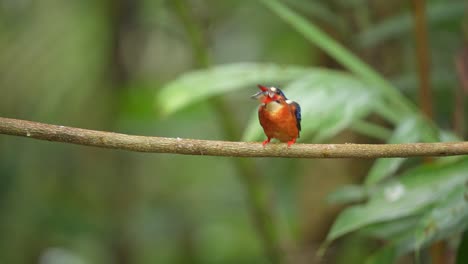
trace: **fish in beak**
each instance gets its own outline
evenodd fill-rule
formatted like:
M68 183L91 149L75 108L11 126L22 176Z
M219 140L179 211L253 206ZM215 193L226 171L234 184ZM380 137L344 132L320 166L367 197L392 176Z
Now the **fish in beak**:
M254 99L258 100L262 102L265 101L266 97L273 98L275 95L276 94L267 87L262 85L258 85L258 89L259 87L260 91L250 97L253 99Z

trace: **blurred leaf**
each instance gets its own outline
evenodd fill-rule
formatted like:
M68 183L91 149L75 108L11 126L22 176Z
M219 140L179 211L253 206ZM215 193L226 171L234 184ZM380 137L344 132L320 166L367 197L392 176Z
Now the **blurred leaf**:
M288 23L308 40L312 43L316 45L364 81L370 84L370 88L376 90L385 95L386 98L395 105L394 111L402 113L401 117L404 118L405 114L411 113L415 113L414 105L376 71L370 67L359 58L346 49L344 46L330 37L318 27L299 15L277 0L261 0L261 2L276 14L280 18Z
M397 255L395 247L391 246L385 246L377 251L377 252L373 254L368 258L367 258L365 263L368 264L390 264L395 263L395 261L397 257Z
M330 203L335 203L333 204L342 203L356 202L364 200L368 195L367 189L360 185L345 185L328 195L327 200Z
M407 158L381 158L376 161L371 168L369 173L366 178L365 183L367 186L375 184L391 175L396 172Z
M389 247L393 248L396 256L400 256L408 252L415 250L419 250L432 242L448 238L464 230L468 227L468 203L464 197L465 188L463 184L457 186L443 198L435 203L432 207L425 211L420 215L419 220L414 226L410 226L402 233L403 235L390 241Z
M377 260L393 251L394 257L395 258L413 250L418 250L434 241L448 238L468 228L468 202L464 196L465 193L468 189L463 184L459 184L431 206L414 216L376 224L370 227L365 228L360 232L377 238L387 240L389 243L370 258L370 260L376 260L376 262L369 263L379 263Z
M354 237L349 237L341 242L339 248L339 252L337 255L334 251L333 256L333 261L331 261L326 258L318 262L318 263L324 263L347 264L362 264L363 260L367 256L371 254L374 250L372 241L364 237L358 236L352 236ZM317 262L310 262L313 263L317 263Z
M434 208L426 213L416 231L414 235L416 239L415 244L410 246L407 250L408 251L419 248L430 243L430 242L439 240L445 238L464 230L468 227L468 202L465 198L465 181L455 187L456 188L441 200L436 203Z
M409 217L405 217L398 219L378 223L362 228L359 232L364 235L370 237L383 240L395 240L407 234L411 230L420 222L421 214L417 214Z
M399 124L391 138L388 141L389 144L419 142L431 142L439 140L429 132L433 130L427 127L427 124L418 116L412 116L403 121ZM365 181L366 186L373 185L395 173L407 158L383 158L377 160L373 165Z
M425 165L413 170L407 172L397 180L392 181L384 185L372 195L371 199L366 204L362 205L353 206L345 210L338 216L329 233L327 239L329 242L343 235L369 225L376 223L413 215L420 210L432 204L439 199L447 196L453 189L461 184L463 185L468 179L468 158L452 164L435 164Z
M314 133L313 142L320 142L330 138L349 126L355 121L360 119L372 112L375 104L382 103L380 99L380 95L364 83L348 74L330 70L317 69L312 71L306 76L288 85L284 90L288 97L296 101L300 104L302 111L302 128L301 137L307 137ZM263 134L255 113L251 119L242 140L249 141L261 139Z
M279 82L291 80L302 76L311 70L308 68L293 66L281 66L273 64L238 63L236 64L222 65L207 69L190 72L185 74L164 86L158 94L156 99L156 103L160 110L165 114L170 114L179 110L191 104L208 98L212 96L223 94L246 86L269 82ZM253 95L254 89L251 90Z
M443 142L454 142L463 141L462 139L451 131L445 130L441 130L440 133L440 141Z
M410 11L393 17L371 27L367 30L357 35L355 41L361 48L369 48L390 39L409 33L413 32L413 21ZM428 22L433 25L442 23L448 21L461 20L464 16L466 8L466 1L452 1L450 2L436 2L427 5L427 12Z
M356 120L350 127L350 129L361 134L366 136L384 141L385 141L392 136L392 131L380 125L364 120ZM377 109L375 109L376 113L380 114ZM397 120L395 119L388 119L391 120Z

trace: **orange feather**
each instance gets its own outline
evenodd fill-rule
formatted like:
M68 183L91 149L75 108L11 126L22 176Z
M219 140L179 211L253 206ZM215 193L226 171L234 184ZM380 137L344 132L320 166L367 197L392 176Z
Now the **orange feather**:
M265 133L268 138L276 138L282 142L286 142L295 141L295 139L299 137L299 131L296 118L295 113L294 105L287 104L284 100L279 100L279 105L274 108L276 109L269 109L268 104L262 104L259 108L258 112L259 118L260 123ZM277 102L272 102L270 104L274 104Z

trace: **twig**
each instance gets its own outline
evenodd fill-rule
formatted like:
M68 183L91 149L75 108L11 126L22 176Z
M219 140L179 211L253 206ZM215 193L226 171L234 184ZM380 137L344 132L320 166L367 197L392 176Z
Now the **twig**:
M138 136L68 127L0 117L0 134L28 137L36 139L90 146L139 152L168 153L190 155L224 156L233 157L273 157L296 158L365 158L443 156L468 155L468 142L434 143L383 144L295 144L288 148L285 143L278 144L272 143L263 148L260 143L252 142L237 142L156 137Z
M465 121L464 123L465 115L465 98L468 93L468 43L457 56L455 59L455 62L460 85L456 90L455 94L454 115L454 132L462 139L465 135Z
M430 77L430 56L428 38L427 22L425 10L426 7L425 0L413 0L413 12L416 46L416 55L418 68L419 80L419 90L420 108L429 120L433 120L433 104Z

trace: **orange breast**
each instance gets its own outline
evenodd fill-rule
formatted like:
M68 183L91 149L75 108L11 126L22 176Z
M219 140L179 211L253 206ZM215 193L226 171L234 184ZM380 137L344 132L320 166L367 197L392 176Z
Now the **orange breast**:
M267 109L267 106L263 105L260 106L258 111L260 123L263 128L266 135L270 138L275 138L283 142L286 142L299 137L299 131L297 127L296 120L294 113L286 103L282 103L278 108L272 111Z

